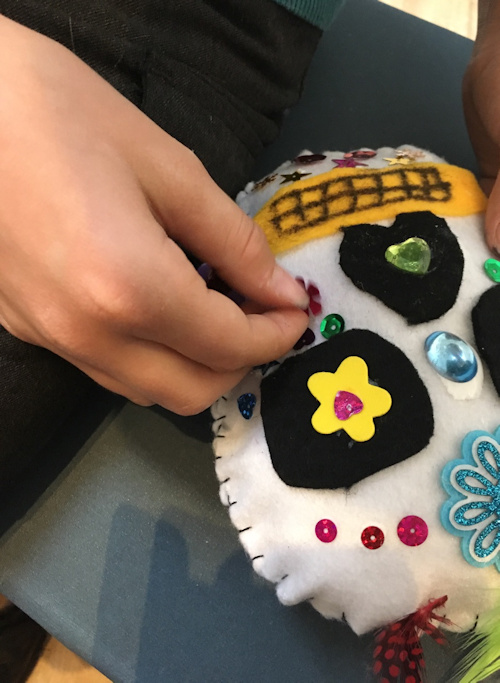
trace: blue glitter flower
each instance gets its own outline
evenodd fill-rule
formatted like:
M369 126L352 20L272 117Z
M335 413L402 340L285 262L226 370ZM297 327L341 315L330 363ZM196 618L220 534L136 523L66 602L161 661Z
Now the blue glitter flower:
M462 457L447 464L442 473L442 483L450 498L443 506L441 514L441 522L449 532L462 538L461 548L465 559L474 566L482 567L494 564L500 572L500 426L493 435L483 431L473 431L466 436L462 444Z

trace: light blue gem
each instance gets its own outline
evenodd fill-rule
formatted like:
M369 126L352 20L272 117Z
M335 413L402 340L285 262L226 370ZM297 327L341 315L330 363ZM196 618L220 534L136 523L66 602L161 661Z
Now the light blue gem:
M425 342L425 350L429 361L434 368L440 375L449 380L460 383L464 383L473 379L477 373L478 368L476 356L470 345L455 335L451 333L439 331L435 332L428 336Z

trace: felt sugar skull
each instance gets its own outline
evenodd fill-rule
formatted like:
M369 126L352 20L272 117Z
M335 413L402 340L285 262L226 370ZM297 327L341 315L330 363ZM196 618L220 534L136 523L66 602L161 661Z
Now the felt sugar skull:
M240 205L262 228L281 265L303 282L310 296L308 330L287 356L257 368L213 406L216 465L221 497L256 572L275 584L279 601L288 605L308 600L324 617L345 620L357 634L379 629L373 670L384 680L421 681L422 662L418 639L423 631L441 641L439 626L460 631L484 628L482 619L500 603L500 289L500 266L486 247L483 234L484 196L471 173L450 165L429 152L408 147L315 154L304 152L259 182L249 184L237 199Z

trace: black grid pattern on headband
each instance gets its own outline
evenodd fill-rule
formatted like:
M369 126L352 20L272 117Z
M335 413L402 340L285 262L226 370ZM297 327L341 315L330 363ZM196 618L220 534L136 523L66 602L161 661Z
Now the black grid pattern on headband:
M452 199L452 184L444 180L435 165L423 166L382 170L374 173L356 173L328 179L311 186L301 188L294 186L270 203L270 209L273 215L270 221L279 236L299 232L322 224L334 218L391 204L411 200L431 202L446 202Z

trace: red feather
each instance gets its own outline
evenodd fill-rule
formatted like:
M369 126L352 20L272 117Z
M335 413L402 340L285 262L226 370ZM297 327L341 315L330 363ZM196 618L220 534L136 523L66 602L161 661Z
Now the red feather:
M448 625L452 625L449 620L435 613L435 610L443 606L447 600L447 595L438 599L432 600L425 606L397 622L378 632L375 639L376 645L373 655L374 660L373 671L381 683L425 683L425 662L420 640L421 635L425 633L434 639L438 644L442 645L446 643L446 639L440 629L431 622L435 621Z

